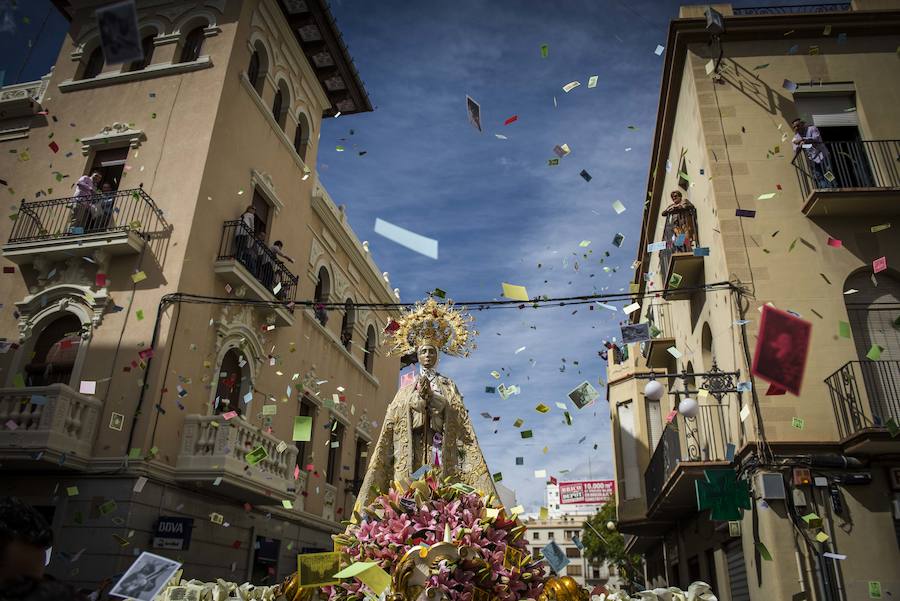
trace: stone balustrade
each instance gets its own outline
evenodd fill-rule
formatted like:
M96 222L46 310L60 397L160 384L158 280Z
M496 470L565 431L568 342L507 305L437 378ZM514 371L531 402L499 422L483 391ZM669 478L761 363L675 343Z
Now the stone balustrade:
M73 466L82 465L90 458L103 403L95 398L81 394L64 384L54 384L50 386L0 389L0 458L7 460L44 458Z
M284 499L294 499L301 483L294 479L297 451L295 444L288 443L279 451L282 441L274 436L238 417L227 420L220 415L203 416L199 415L187 415L184 422L182 443L176 466L176 478L201 483L218 482L215 486L222 492L244 498L249 494L272 498L274 502ZM259 447L265 449L267 456L253 466L247 462L246 455Z

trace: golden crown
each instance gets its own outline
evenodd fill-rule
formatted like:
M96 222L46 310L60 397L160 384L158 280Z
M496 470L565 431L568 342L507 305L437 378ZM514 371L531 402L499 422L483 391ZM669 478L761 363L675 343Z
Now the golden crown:
M430 344L447 355L464 357L469 355L470 351L475 349L474 338L479 333L475 330L469 330L468 324L473 323L475 319L463 309L454 308L451 300L445 304L436 302L432 297L424 302L418 302L397 322L397 326L392 335L393 344L391 354L402 356L416 351L419 346Z

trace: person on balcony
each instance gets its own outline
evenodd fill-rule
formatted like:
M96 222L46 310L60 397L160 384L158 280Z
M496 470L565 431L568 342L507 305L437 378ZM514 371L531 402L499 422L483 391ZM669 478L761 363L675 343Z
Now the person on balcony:
M792 121L792 128L795 132L792 142L795 158L802 148L807 158L807 163L811 167L815 181L816 189L829 189L834 187L834 178L830 170L830 158L828 150L824 143L818 128L812 125L807 125L802 119L798 118ZM830 175L830 181L826 174Z
M253 267L251 270L255 278L265 286L271 290L274 271L273 259L265 240L265 231L260 230L255 233L253 245L250 250Z
M70 233L77 234L81 234L88 230L91 225L93 220L92 215L97 198L98 190L103 178L102 173L94 171L90 176L86 175L81 176L77 181L74 187L74 194L73 215L71 224Z
M276 297L280 299L284 297L287 288L290 282L288 280L283 270L280 269L275 271L272 283L273 289L280 283L281 287L277 293L275 293ZM280 240L276 240L270 248L278 263L283 259L293 263L293 259L283 252L283 242Z
M98 230L106 230L112 222L112 218L115 200L115 191L111 183L105 181L102 185L100 198L95 204L96 209L92 208L92 213L96 211L96 216L93 220L91 229Z
M251 236L255 231L255 208L250 204L239 218L240 222L236 228L235 241L235 257L251 271L253 271L250 251L251 243Z
M676 189L671 192L670 197L672 202L661 214L667 218L666 233L666 242L672 244L672 250L676 252L689 252L693 249L697 239L695 230L696 218L696 210L690 201L684 199L681 191Z

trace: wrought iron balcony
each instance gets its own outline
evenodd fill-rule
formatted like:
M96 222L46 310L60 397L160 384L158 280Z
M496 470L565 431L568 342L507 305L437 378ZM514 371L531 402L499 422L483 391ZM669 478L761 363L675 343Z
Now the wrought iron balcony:
M667 424L652 456L644 475L648 513L661 494L671 494L673 498L671 504L678 505L684 496L684 481L693 482L697 473L702 474L702 469L688 475L691 464L727 461L726 457L729 432L727 421L727 405L722 404L699 405L699 411L695 417L689 418L679 415L673 423ZM670 483L670 478L679 466L684 468L682 478L674 478L674 482ZM665 493L666 488L672 489Z
M864 430L884 428L892 418L896 424L900 425L900 361L893 360L883 361L850 361L825 380L831 397L840 436L845 439Z
M672 424L667 424L652 456L644 475L645 483L645 494L648 507L652 505L659 495L665 482L678 464L681 458L679 433Z
M264 301L283 301L283 305L274 309L278 317L279 325L293 325L292 309L288 307L295 299L299 278L290 271L276 254L240 220L224 222L220 245L215 265L215 271L235 288L242 288L252 299Z
M82 469L90 457L101 414L102 402L95 398L81 394L64 384L53 384L49 386L0 389L0 424L4 424L0 432L0 458L7 467L21 462L31 466L35 466L35 458L70 468Z
M851 10L851 3L821 3L819 4L813 4L773 6L733 8L733 15L738 16L772 15L793 14L808 14L842 12L846 12Z
M167 227L155 202L143 189L138 188L93 195L26 202L22 201L16 214L9 240L3 247L3 255L18 264L31 263L36 257L63 258L103 249L113 254L139 253L149 237L161 234Z
M805 202L803 212L808 216L850 216L898 214L898 201L900 197L900 140L863 140L849 141L824 142L826 157L822 164L810 160L802 148L795 156L792 161Z
M690 298L695 287L703 282L703 256L695 255L695 251L700 245L696 210L692 205L676 212L670 212L666 217L663 239L667 247L659 252L659 270L664 288L663 297L668 300L684 300Z
M282 499L292 499L297 496L300 484L294 477L297 449L293 444L281 444L281 440L238 417L227 420L220 415L203 416L199 415L187 415L184 421L182 445L176 464L176 479L192 483L236 498L276 504ZM246 460L246 454L260 447L266 450L266 457L251 467Z

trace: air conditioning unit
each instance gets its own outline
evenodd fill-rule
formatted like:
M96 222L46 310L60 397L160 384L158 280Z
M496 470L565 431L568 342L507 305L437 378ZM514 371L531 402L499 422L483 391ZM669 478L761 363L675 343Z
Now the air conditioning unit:
M786 499L786 491L783 478L781 474L777 472L758 472L754 475L753 486L754 490L765 500L782 500Z

